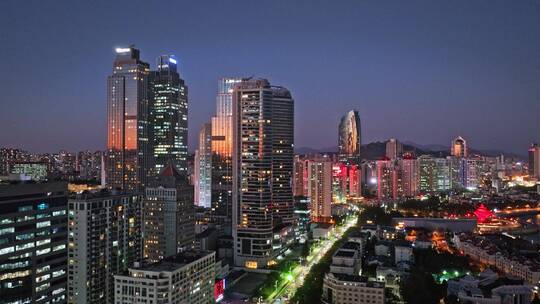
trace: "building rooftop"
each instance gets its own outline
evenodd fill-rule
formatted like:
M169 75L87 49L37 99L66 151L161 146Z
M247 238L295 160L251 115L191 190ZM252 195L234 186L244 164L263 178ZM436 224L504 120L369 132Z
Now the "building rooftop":
M156 263L149 264L145 264L130 268L130 270L161 272L171 272L183 267L188 264L192 263L211 254L215 254L215 252L205 251L198 252L192 251L180 253L175 256L168 257Z
M356 254L355 253L354 251L343 250L339 250L333 255L336 257L352 257Z
M351 282L364 283L369 287L380 288L384 288L384 283L371 281L368 280L368 277L362 276L352 275L341 273L329 273L332 275L337 279L341 281Z

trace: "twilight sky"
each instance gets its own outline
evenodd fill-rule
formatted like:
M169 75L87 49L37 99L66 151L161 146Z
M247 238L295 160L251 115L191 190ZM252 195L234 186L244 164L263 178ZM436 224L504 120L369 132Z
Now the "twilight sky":
M473 148L498 149L524 154L531 141L540 141L540 1L232 1L43 1L2 0L0 6L0 146L20 147L37 152L50 152L59 150L104 149L106 141L106 78L111 71L115 47L135 44L141 51L141 57L155 68L155 57L171 52L180 58L180 73L189 86L189 147L193 152L199 127L214 114L218 78L224 76L259 76L290 89L296 101L296 146L325 147L336 145L337 125L341 115L353 108L361 112L363 143L394 137L423 144L449 144L452 137L459 134L464 136Z

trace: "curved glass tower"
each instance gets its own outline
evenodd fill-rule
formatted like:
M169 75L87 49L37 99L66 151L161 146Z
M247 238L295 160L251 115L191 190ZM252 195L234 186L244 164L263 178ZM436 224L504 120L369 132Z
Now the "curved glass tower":
M356 164L356 165L360 164L361 129L358 111L352 110L341 118L338 131L338 141L339 157L340 161L350 165Z

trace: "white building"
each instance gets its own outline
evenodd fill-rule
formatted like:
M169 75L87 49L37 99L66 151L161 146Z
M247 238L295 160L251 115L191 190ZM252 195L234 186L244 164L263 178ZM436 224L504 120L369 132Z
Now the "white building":
M385 287L384 283L368 281L367 277L337 273L327 273L324 278L323 285L323 289L322 302L330 304L362 304L366 303L373 304L385 304L385 295L384 293Z
M215 272L215 252L204 252L200 253L188 252L146 266L130 268L127 275L115 275L115 304L150 303L187 304L206 304L215 303L214 294Z
M351 242L347 242L340 248L335 252L332 258L332 263L330 266L330 272L335 273L342 273L352 275L360 275L361 271L361 248L358 243Z

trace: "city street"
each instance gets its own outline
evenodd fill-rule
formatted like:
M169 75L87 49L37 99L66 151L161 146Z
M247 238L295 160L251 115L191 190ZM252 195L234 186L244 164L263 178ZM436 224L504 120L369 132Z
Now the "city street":
M321 259L333 245L337 241L341 239L345 231L357 224L358 216L354 215L348 217L344 224L340 226L336 226L330 234L329 238L321 241L312 245L310 249L310 253L306 259L306 263L303 265L299 265L290 271L290 273L286 274L286 280L283 280L280 286L276 286L275 290L266 301L268 303L287 303L289 299L293 296L298 288L302 286L305 277L309 272L313 266L317 264Z

